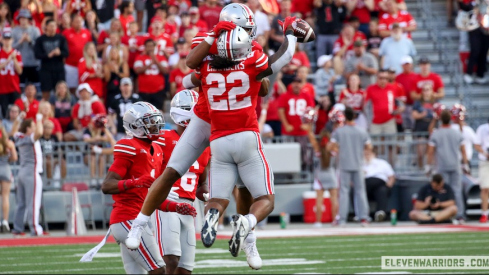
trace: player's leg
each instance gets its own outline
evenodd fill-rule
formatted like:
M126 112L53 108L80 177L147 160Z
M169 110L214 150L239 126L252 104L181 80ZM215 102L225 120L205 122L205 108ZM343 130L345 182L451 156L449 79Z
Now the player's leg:
M182 255L178 264L177 274L191 274L193 270L195 263L196 238L195 231L194 219L190 216L179 215L180 221L182 226L180 236L180 240Z
M210 169L208 181L209 181L209 193L210 199L205 208L205 213L204 224L201 231L201 238L204 246L209 247L214 243L217 233L218 218L228 206L231 194L237 180L238 174L237 168L232 156L237 144L233 138L234 135L222 137L211 142L211 149L212 153Z
M347 222L350 204L350 187L351 179L349 171L341 170L339 172L339 180L340 188L339 193L340 191L339 198L339 216L338 223L343 224Z
M181 228L180 220L177 213L159 211L161 210L157 210L151 215L151 219L154 229L156 242L157 242L160 255L162 255L163 259L166 264L166 272L169 274L173 274L178 265L181 254L180 234Z
M456 170L449 173L449 178L445 179L450 181L450 186L451 186L454 192L457 209L457 213L456 218L459 219L464 219L465 217L465 206L463 193L462 182L462 177L461 172L460 170Z
M313 184L313 190L315 190L316 194L316 221L314 225L316 227L321 227L322 225L322 220L323 210L322 212L323 200L324 200L323 195L324 191L321 182L317 179L319 178L315 178Z
M21 169L18 176L17 180L16 193L16 208L14 218L14 226L12 232L15 234L22 233L24 232L25 224L26 197L26 190L24 182L24 178L28 175Z
M354 202L358 205L354 208L358 209L358 214L360 219L363 220L368 221L369 219L369 207L367 198L366 194L365 183L363 175L363 171L359 170L361 171L358 171L352 172L352 179L354 190L354 195L355 199Z
M125 271L129 274L139 274L147 272L151 274L165 274L165 262L160 254L156 240L153 234L148 227L145 227L141 235L141 244L137 249L133 250L127 248L124 242L132 225L133 221L127 221L119 223L113 224L110 227L115 240L121 245L121 250Z
M39 223L39 216L41 200L42 192L42 180L39 174L36 172L25 177L26 190L25 188L26 208L26 218L30 228L31 235L35 236L39 236L43 235L43 230Z

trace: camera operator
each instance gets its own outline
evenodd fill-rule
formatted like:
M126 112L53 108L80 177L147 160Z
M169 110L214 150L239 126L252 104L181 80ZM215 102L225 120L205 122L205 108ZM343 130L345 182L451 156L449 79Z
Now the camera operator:
M444 180L441 174L434 174L430 183L424 186L418 191L418 196L413 209L409 214L410 220L416 221L420 224L431 224L449 221L457 214L457 207L455 204L455 196L452 188L444 183Z

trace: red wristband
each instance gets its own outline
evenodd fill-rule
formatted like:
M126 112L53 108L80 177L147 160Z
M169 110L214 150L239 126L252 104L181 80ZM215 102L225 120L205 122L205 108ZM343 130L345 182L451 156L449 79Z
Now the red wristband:
M164 212L176 212L176 205L177 207L178 203L168 200L165 200L161 205L160 210L162 210Z
M125 192L126 190L126 188L124 186L126 180L120 180L118 183L118 188L120 192Z

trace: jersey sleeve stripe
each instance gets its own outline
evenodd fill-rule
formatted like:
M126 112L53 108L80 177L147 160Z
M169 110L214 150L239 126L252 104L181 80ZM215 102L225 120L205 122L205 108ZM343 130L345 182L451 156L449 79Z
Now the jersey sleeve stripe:
M263 66L268 63L268 56L263 62L255 66L258 68Z
M255 63L257 63L261 62L262 59L266 57L265 53L264 55L263 53L261 57L257 59Z
M162 146L166 146L164 143L156 141L154 141L152 142L158 144Z
M129 149L136 150L136 149L137 148L133 147L127 145L117 144L113 147L121 147Z
M131 155L136 155L136 153L134 152L132 152L124 150L119 149L115 149L112 151L117 152L125 153Z

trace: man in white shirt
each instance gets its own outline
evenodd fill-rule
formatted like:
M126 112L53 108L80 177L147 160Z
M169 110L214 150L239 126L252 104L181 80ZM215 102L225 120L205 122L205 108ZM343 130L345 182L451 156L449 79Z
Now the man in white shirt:
M465 121L466 109L463 105L459 104L454 104L451 110L452 114L452 118L453 124L452 122L451 128L455 130L460 131L463 137L463 141L462 144L464 145L466 154L467 160L471 161L473 154L473 145L476 140L476 134L474 130L470 126L466 125Z
M479 126L476 131L476 142L475 140L474 145L475 150L479 152L479 182L481 193L481 206L482 214L480 218L480 223L486 223L488 220L488 216L489 212L488 209L489 187L489 123L486 123Z
M365 159L363 167L365 178L367 195L368 199L376 202L376 211L374 217L375 221L380 222L385 220L388 210L388 203L390 192L390 190L394 184L395 180L395 174L391 165L387 161L377 158L372 149L365 149Z
M261 5L259 1L257 0L249 0L247 4L254 14L255 23L257 27L256 34L257 37L261 35L264 35L267 41L268 41L270 30L270 24L267 15L261 11Z

